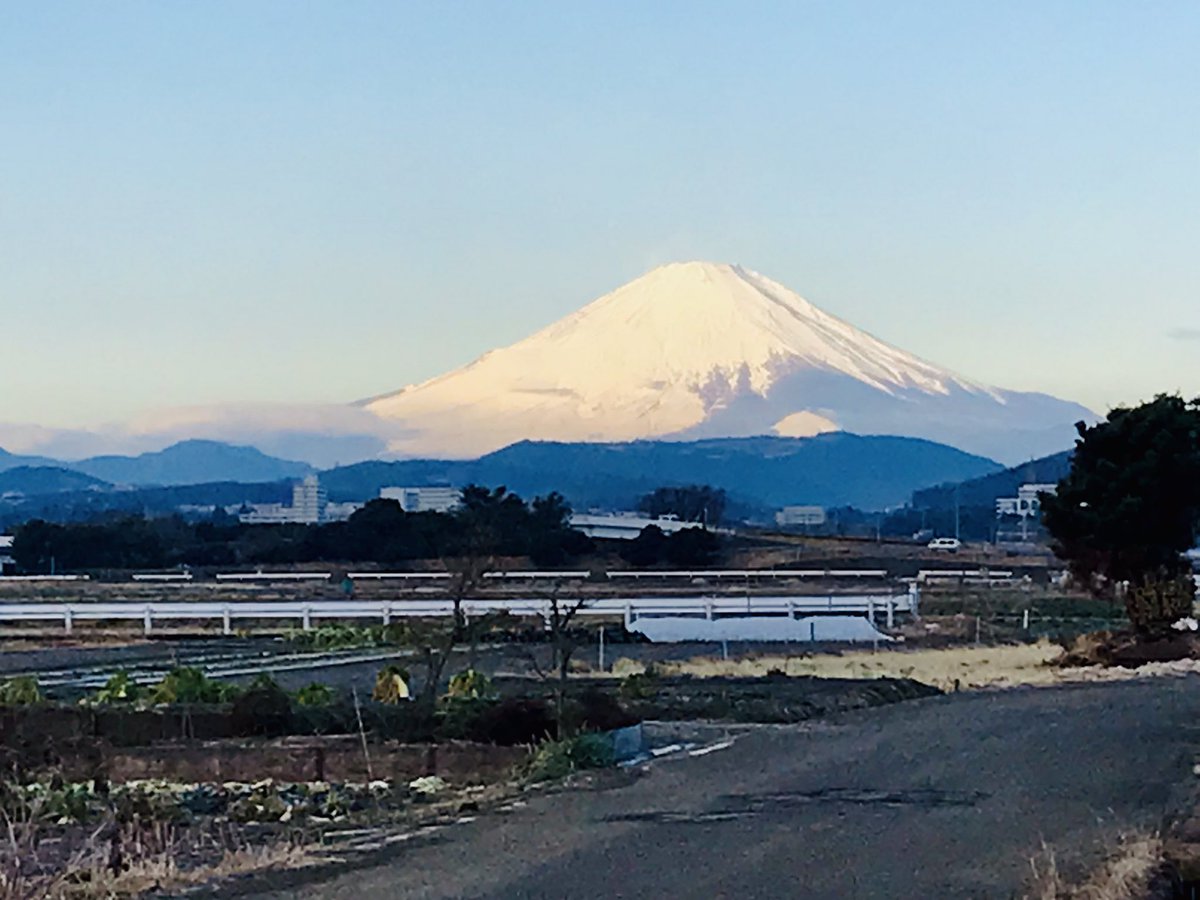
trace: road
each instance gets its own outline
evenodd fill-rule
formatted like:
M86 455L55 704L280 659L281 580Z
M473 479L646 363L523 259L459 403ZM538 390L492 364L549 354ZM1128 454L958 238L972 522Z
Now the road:
M1088 865L1124 830L1158 827L1169 807L1185 795L1198 733L1186 723L1200 722L1200 679L1190 678L954 695L855 713L805 728L762 729L738 739L732 747L697 757L655 761L642 776L616 780L606 789L576 789L532 798L526 807L450 827L430 841L396 850L394 860L274 895L279 898L601 898L1009 898L1018 896L1044 841L1068 865Z

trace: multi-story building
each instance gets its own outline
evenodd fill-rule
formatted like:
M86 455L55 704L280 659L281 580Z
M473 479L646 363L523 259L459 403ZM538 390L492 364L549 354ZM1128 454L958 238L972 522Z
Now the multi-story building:
M316 475L309 475L293 486L292 507L295 517L295 521L315 524L324 521L328 502L327 493Z
M250 511L239 516L241 521L248 524L319 524L331 520L327 493L316 475L310 475L293 486L291 505L275 504L253 504ZM347 504L336 504L334 519L348 517Z
M421 487L385 487L380 490L380 498L396 500L405 512L447 512L457 507L461 502L461 489L447 486L423 486Z
M1011 542L1026 542L1039 539L1042 535L1040 494L1055 494L1057 485L1048 483L1029 483L1019 486L1017 497L1005 497L996 499L996 543ZM1019 524L1012 522L1014 518L1018 520Z
M1008 515L1035 518L1040 517L1040 506L1039 493L1052 494L1056 492L1057 485L1050 483L1028 483L1018 487L1018 497L996 498L996 516L1004 516Z

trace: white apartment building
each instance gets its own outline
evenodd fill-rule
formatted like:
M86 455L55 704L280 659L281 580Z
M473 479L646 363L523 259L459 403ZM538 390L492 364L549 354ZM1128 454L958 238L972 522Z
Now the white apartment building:
M255 504L251 506L251 512L240 515L240 521L247 524L318 524L347 517L354 511L353 504L335 504L331 520L327 493L316 475L309 475L293 486L291 505L275 504Z
M1025 518L1037 518L1040 514L1040 506L1039 493L1054 494L1058 485L1051 483L1028 483L1018 487L1018 497L996 498L996 516L1010 515Z
M420 487L385 487L380 490L380 499L396 500L405 512L447 512L459 506L461 501L461 489L447 486L424 486Z
M295 521L315 524L324 521L328 501L326 489L321 486L318 476L314 475L309 475L293 486L292 506L295 516Z

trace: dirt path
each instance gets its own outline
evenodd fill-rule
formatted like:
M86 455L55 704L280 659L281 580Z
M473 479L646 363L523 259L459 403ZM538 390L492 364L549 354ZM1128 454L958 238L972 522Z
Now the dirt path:
M486 815L395 851L394 861L273 896L314 898L477 897L514 898L622 897L1009 898L1018 895L1029 872L1029 859L1047 843L1067 865L1092 863L1118 831L1156 827L1191 775L1200 711L1200 679L1192 677L946 696L842 716L827 723L754 731L727 749L677 761L657 761L646 773L599 790L572 790L540 797L510 813Z

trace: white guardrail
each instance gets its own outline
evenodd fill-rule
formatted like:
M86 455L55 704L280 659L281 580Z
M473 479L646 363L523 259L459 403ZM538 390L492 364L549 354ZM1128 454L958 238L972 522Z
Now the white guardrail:
M315 620L374 619L388 625L394 618L447 616L453 612L453 600L443 598L394 601L376 600L183 602L12 602L0 603L0 623L61 622L69 633L76 621L141 621L147 635L157 623L172 621L221 621L225 635L232 633L233 621L293 619L309 630ZM709 618L732 616L834 614L884 616L889 627L898 613L916 613L920 595L915 589L906 594L830 595L826 596L668 597L595 598L587 600L577 614L583 616L622 616L627 625L644 616L699 616ZM504 611L517 615L549 617L551 604L544 598L480 598L463 601L463 609L469 616ZM558 602L563 606L573 605L576 600L564 598Z

